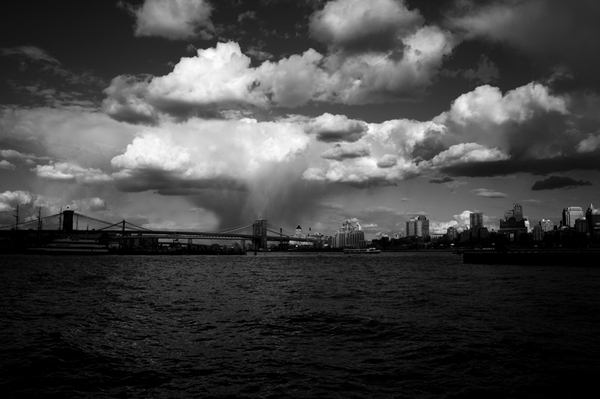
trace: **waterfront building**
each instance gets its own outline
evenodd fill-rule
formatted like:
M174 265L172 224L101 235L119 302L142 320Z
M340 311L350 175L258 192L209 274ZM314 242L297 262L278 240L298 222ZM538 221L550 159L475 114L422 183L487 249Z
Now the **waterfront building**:
M536 241L542 241L544 236L544 232L541 223L535 226L534 225L533 234L533 240Z
M517 239L520 234L527 233L529 228L529 224L528 220L523 217L523 209L521 204L517 204L515 203L512 210L506 211L504 220L500 220L500 228L498 232L501 234L507 235L511 241Z
M483 227L483 213L479 212L474 212L470 213L470 228L472 229L479 228Z
M588 231L588 224L586 220L584 219L578 219L576 220L575 221L575 231L578 233L587 233Z
M586 219L588 226L588 232L593 235L600 235L600 209L595 208L591 203L586 212Z
M331 243L332 248L362 248L366 247L366 243L362 229L362 228L358 222L354 223L348 221L345 221L340 230L337 231L332 238Z
M406 237L427 237L430 235L429 228L429 221L424 215L420 215L417 217L415 217L406 222Z
M581 207L574 206L570 206L563 209L562 216L562 226L571 228L575 227L575 221L578 219L584 219L584 213Z
M459 235L459 234L458 230L454 227L449 227L446 234L448 239L452 241L454 241Z

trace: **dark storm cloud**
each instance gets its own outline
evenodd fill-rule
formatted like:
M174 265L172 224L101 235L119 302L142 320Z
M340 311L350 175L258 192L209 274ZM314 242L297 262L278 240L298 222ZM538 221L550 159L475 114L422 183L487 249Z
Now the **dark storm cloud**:
M600 75L597 70L600 65L600 41L595 38L600 37L600 25L597 20L600 13L600 2L585 0L574 0L567 2L560 0L530 0L528 1L502 1L478 2L468 7L462 7L466 2L456 2L458 6L447 19L448 26L463 32L467 39L480 38L504 43L518 49L544 67L551 68L557 65L565 65L576 77L578 83L584 82L600 91Z
M165 195L194 195L205 189L217 189L243 191L247 190L247 186L242 182L232 179L224 177L209 179L195 178L197 179L185 179L181 178L181 173L155 169L138 169L127 172L127 175L120 176L115 179L115 183L118 189L124 192L141 192L151 190L155 190L158 194Z
M344 145L340 144L336 144L331 147L327 150L322 153L321 157L325 159L329 159L338 161L342 161L346 159L351 159L365 157L370 155L370 151L368 147L360 143L355 144L348 144Z
M551 173L572 171L573 170L600 170L600 151L596 151L588 153L558 157L547 159L512 159L499 161L481 162L475 162L453 165L447 167L441 168L441 171L451 176L484 177L500 176L523 172L530 173L536 175L546 175Z
M429 180L429 183L441 184L451 182L455 180L447 176L446 177L440 178L434 178Z
M562 176L551 176L547 178L547 179L535 182L531 188L534 191L546 190L561 189L573 188L581 186L588 186L593 184L589 181L579 180L575 180L571 178Z

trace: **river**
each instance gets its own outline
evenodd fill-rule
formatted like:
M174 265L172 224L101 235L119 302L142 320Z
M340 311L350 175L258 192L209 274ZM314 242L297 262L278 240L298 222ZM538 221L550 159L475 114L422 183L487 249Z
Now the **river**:
M464 265L459 256L448 253L386 253L371 255L261 253L247 256L133 256L63 257L12 255L0 257L0 389L2 397L111 398L282 398L356 398L401 397L436 398L512 398L582 397L600 388L600 267Z

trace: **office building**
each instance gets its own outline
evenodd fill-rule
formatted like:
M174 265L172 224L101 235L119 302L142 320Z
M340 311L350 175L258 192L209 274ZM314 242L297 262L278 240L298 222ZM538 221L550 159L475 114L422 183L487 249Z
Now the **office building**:
M347 220L342 226L333 236L331 240L331 244L333 248L362 248L366 247L366 243L362 229L358 222L354 224Z
M483 227L483 213L479 212L474 212L470 213L470 228L472 229L479 228Z
M572 206L563 209L562 216L562 223L561 223L563 227L567 227L574 228L575 226L575 221L578 219L584 219L584 213L581 207Z
M417 217L415 217L406 222L406 237L427 237L430 235L429 228L429 221L424 215L420 215Z

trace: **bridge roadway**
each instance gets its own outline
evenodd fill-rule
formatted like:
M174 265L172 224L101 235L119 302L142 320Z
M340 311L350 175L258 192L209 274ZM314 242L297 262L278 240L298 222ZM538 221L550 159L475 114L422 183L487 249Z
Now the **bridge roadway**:
M259 240L264 237L259 235L204 232L180 231L173 231L167 230L161 231L117 230L73 230L68 233L63 232L59 230L43 230L24 229L22 230L0 230L0 237L6 236L7 237L16 235L23 236L47 236L51 234L63 234L83 238L87 235L96 236L106 232L113 239L143 237L148 238L191 239L235 240ZM318 242L318 240L313 238L300 238L287 235L265 235L266 241L278 241L283 242L287 241Z
M217 233L178 231L138 231L102 230L102 232L106 232L110 235L116 238L131 238L136 237L159 238L207 239L245 240L257 240L263 238L261 235L239 234ZM274 236L266 236L267 241L287 241L318 242L318 239L308 238L299 238L286 235Z

